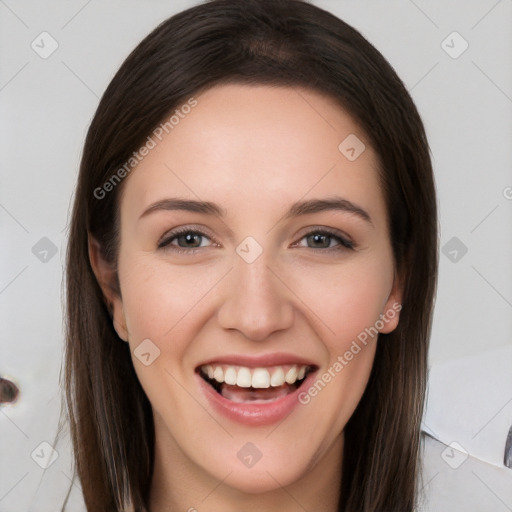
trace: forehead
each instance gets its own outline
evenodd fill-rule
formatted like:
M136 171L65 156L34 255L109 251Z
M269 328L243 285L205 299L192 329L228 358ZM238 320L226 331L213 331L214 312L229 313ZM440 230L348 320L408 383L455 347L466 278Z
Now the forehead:
M195 97L195 107L181 110L166 127L150 135L154 146L127 178L122 205L139 214L152 202L171 196L207 199L240 211L258 208L267 208L272 204L283 207L302 198L324 196L329 194L348 195L350 200L372 204L373 209L384 208L377 177L377 158L364 133L354 121L333 99L315 92L299 88L228 84L214 87ZM346 153L347 145L358 153L365 148L355 160L353 153Z

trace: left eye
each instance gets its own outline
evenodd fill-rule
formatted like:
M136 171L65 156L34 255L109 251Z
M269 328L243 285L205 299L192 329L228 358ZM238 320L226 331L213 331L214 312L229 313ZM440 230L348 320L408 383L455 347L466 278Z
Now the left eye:
M351 241L339 235L326 231L314 231L305 235L301 240L306 240L306 247L314 249L324 249L345 248L351 249L355 246ZM338 241L333 246L332 242L334 241ZM309 245L310 242L313 245ZM299 245L303 246L305 245L301 244Z

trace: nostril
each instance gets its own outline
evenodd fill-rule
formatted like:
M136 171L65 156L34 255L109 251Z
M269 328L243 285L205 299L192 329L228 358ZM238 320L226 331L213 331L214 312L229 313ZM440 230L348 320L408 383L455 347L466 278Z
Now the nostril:
M10 403L14 402L17 398L19 394L19 390L16 385L12 382L4 378L0 378L0 404L6 403Z

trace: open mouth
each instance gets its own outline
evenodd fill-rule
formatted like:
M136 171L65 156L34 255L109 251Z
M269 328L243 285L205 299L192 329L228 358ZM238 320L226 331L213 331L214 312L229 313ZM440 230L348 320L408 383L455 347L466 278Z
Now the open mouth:
M315 366L294 364L252 368L241 366L214 364L200 366L197 370L200 376L219 394L229 401L241 403L266 403L275 401L296 391L311 373L317 370Z

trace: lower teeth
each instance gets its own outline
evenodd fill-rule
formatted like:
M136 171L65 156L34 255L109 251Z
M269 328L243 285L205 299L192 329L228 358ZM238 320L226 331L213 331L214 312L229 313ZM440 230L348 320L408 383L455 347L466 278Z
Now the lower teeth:
M265 403L274 401L293 392L297 387L294 385L284 384L283 386L260 389L252 388L244 388L234 385L230 385L222 384L218 392L225 398L231 401L241 403L247 402L258 403Z
M259 388L250 387L246 388L235 385L229 385L225 383L220 383L213 379L209 379L206 375L202 375L205 381L209 384L221 395L228 400L239 403L249 402L254 403L265 403L272 402L293 392L301 385L305 378L293 384L286 383L279 387Z

